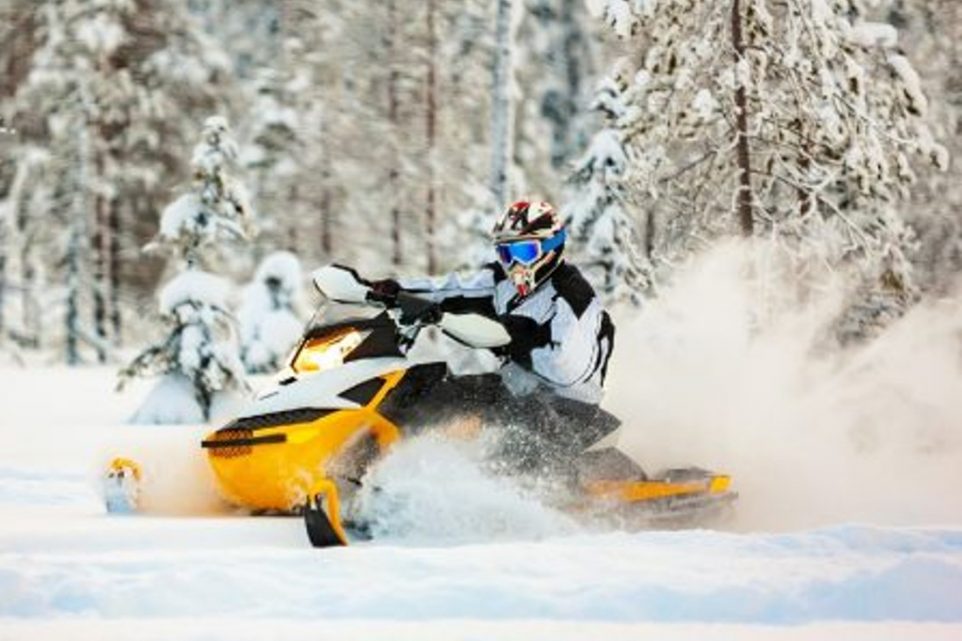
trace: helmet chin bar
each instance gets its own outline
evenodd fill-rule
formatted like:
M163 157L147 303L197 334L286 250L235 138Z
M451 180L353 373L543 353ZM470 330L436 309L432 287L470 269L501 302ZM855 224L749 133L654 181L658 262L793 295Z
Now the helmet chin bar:
M509 272L509 276L520 296L524 297L530 294L536 288L535 277L535 269L531 267L526 267L516 263L511 266Z

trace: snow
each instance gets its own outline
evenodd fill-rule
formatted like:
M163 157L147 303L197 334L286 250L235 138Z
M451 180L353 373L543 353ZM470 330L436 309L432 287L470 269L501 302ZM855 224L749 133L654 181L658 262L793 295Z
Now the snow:
M623 38L625 38L631 35L635 19L627 2L620 0L616 0L608 4L608 19L612 25L616 34Z
M159 309L167 322L169 334L161 341L148 348L122 371L122 381L126 383L134 376L154 377L154 388L130 419L131 423L145 425L196 422L206 415L220 417L238 402L244 388L242 368L234 335L233 322L226 309L229 286L225 279L203 271L188 269L177 275L159 291Z
M227 309L227 299L229 292L229 286L225 279L207 272L196 270L189 270L180 273L164 286L159 295L160 310L162 314L174 314L177 307L185 303L193 303L223 309Z
M289 252L275 252L265 257L258 268L253 280L244 290L238 316L243 361L249 372L275 371L282 365L281 360L288 355L300 337L304 324L296 312L300 302L303 283L302 270L296 257Z
M586 6L590 15L594 17L602 17L608 22L619 37L626 38L633 34L639 20L651 18L658 8L658 0L607 0L586 0Z
M130 419L131 423L140 425L147 424L182 424L199 423L203 421L203 411L194 398L194 390L192 382L184 375L177 373L164 376L158 381L141 406Z
M113 372L103 369L0 370L5 395L0 430L5 446L0 452L0 639L195 638L199 639L352 638L686 639L953 639L962 634L962 529L955 525L900 528L877 525L840 524L808 531L739 533L718 531L640 532L592 531L559 522L558 517L504 483L481 478L459 448L447 453L439 442L414 443L383 466L379 478L403 512L384 511L384 518L408 526L384 529L380 539L347 548L318 551L309 549L298 518L243 517L229 510L190 506L193 518L105 516L91 476L110 449L105 445L148 435L160 468L173 473L168 499L180 503L209 501L194 460L176 462L204 430L202 426L117 428L140 394L112 395ZM57 403L44 402L49 389L59 390Z
M855 528L815 532L802 537L784 535L749 538L705 532L563 537L547 541L428 547L396 545L364 546L319 553L299 546L289 520L201 519L182 523L162 518L145 531L135 523L120 523L115 533L105 518L85 537L76 531L71 553L57 552L70 542L62 533L40 529L28 543L22 533L4 537L0 590L9 595L2 608L5 616L38 618L95 617L221 617L297 619L364 619L407 621L438 618L503 619L593 620L611 622L691 622L796 624L824 620L959 622L959 589L962 585L962 537L922 530L878 539L875 530ZM153 537L153 549L110 541L120 535ZM31 559L24 568L15 557Z
M302 271L300 263L293 253L286 251L278 251L267 255L260 264L255 275L255 280L265 282L270 279L274 279L278 281L285 292L290 296L302 285Z
M75 33L78 40L91 51L106 57L114 53L119 47L125 43L126 35L123 26L109 16L101 12L89 19L77 21Z
M811 0L811 15L814 22L819 26L823 26L833 20L835 16L833 10L825 0Z
M890 55L888 61L898 76L901 81L903 90L908 101L910 108L920 115L924 116L927 110L928 103L924 93L921 87L921 81L919 75L906 57L901 55Z
M719 104L708 89L700 89L692 102L692 108L701 120L709 120L718 110Z
M177 240L183 235L203 234L207 219L198 214L207 211L197 194L183 194L167 206L162 213L160 224L159 235L163 238L169 240Z
M251 308L242 308L239 317L241 328L242 358L248 370L254 372L261 371L268 367L276 367L284 357L288 355L296 344L303 330L303 322L285 310L261 309L262 313L256 315L252 308L262 300L259 292L247 291L244 298Z
M219 116L213 116L206 119L203 126L202 142L195 146L191 162L195 170L206 176L219 175L224 167L237 157L238 153L237 145L230 136L230 129L226 118Z
M849 33L849 37L852 42L860 46L867 48L875 47L890 48L897 46L898 38L898 32L896 28L890 24L884 23L863 22L853 26Z
M403 542L410 540L441 544L455 540L461 544L542 539L553 536L578 533L578 527L572 518L537 501L538 490L551 488L520 488L507 480L494 477L484 472L480 463L483 444L450 442L426 437L400 448L373 471L359 502L375 538ZM445 496L461 498L455 502Z

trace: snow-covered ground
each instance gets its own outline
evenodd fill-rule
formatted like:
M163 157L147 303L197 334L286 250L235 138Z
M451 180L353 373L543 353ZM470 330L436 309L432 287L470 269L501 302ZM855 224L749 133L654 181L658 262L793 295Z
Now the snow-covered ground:
M396 474L399 493L416 487L418 473L435 489L430 501L412 501L393 535L345 549L310 550L299 519L242 516L226 512L186 518L105 515L93 478L109 444L139 433L155 440L161 453L195 442L193 431L121 426L145 389L114 396L112 370L0 369L0 638L259 639L327 638L586 639L962 639L962 522L909 527L841 522L808 530L771 532L589 532L470 468L458 479L442 480L458 473L458 456L427 447L421 453L443 460L433 466L421 458L416 473ZM190 487L197 471L173 461L167 471L182 477L178 492ZM953 488L932 488L948 501L959 501ZM202 490L200 503L211 500Z

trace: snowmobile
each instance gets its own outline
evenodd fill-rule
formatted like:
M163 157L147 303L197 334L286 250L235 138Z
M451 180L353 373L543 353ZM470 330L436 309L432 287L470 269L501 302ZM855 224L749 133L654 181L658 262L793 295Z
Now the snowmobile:
M310 542L317 547L345 545L363 529L345 518L342 506L355 495L368 468L400 440L454 425L473 425L468 434L481 426L470 408L498 404L499 374L455 376L445 361L419 359L412 349L423 329L433 326L452 339L471 348L495 350L511 342L507 332L497 321L475 314L442 313L435 303L403 291L391 297L379 294L352 269L334 264L314 272L314 283L325 299L311 320L286 369L232 421L201 440L220 496L255 513L302 514ZM564 481L564 509L579 513L630 512L657 526L700 523L727 510L737 496L730 488L730 477L697 468L675 469L650 477L631 459L611 445L620 422L603 411L599 419L586 426L578 450L547 466ZM137 484L142 472L131 459L114 459L108 470L108 499L117 511L137 500ZM514 465L519 457L503 456Z

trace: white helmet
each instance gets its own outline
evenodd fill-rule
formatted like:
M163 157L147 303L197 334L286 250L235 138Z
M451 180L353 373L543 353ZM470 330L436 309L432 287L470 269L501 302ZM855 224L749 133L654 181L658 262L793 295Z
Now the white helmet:
M544 282L561 262L566 236L564 226L554 207L547 202L520 200L511 205L494 226L492 234L501 266L515 285L520 296L525 297Z

